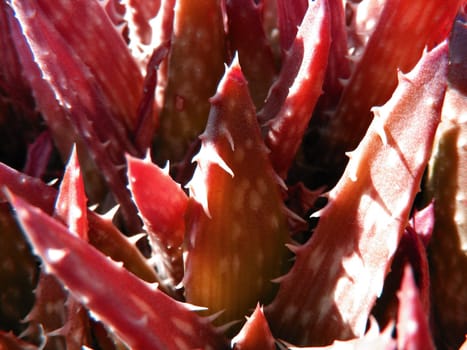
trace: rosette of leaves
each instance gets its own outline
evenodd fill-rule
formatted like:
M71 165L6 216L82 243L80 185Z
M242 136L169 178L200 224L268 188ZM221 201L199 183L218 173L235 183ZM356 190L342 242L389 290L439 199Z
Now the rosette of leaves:
M0 4L0 161L0 240L0 347L10 349L271 349L279 348L450 349L462 347L467 332L465 227L466 61L466 1L431 0L295 1L275 0L54 1L6 0Z

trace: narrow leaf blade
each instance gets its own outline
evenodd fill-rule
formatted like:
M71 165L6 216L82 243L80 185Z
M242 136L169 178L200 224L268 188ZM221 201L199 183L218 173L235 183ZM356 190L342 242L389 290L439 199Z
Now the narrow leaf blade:
M65 227L41 211L20 198L10 194L10 201L15 209L20 223L35 251L41 258L47 269L61 280L74 296L90 309L95 316L114 330L117 335L132 349L177 349L181 347L194 348L208 345L221 349L225 347L223 340L210 325L208 320L202 319L182 304L173 300L160 291L139 279L109 259L82 240L69 233ZM119 292L112 294L111 289Z

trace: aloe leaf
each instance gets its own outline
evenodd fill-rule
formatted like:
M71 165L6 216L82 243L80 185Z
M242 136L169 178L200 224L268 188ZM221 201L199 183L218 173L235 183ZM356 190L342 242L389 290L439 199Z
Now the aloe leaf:
M263 303L272 298L274 286L271 280L281 275L286 265L287 251L285 244L289 237L277 176L272 169L256 118L255 109L237 59L235 59L224 75L216 94L211 100L212 105L206 130L201 136L201 150L195 158L197 168L189 187L191 200L187 213L187 246L186 269L184 280L187 302L207 307L210 313L223 312L215 322L221 324L243 319L259 301Z
M222 75L226 54L224 26L220 0L205 0L193 2L192 0L182 0L176 2L174 10L173 31L168 61L167 84L165 91L163 106L160 115L160 123L158 131L157 154L157 159L163 163L167 160L174 162L180 161L190 145L204 129L209 111L209 98L215 93L216 87Z
M28 248L27 243L22 235L21 231L16 224L15 220L7 203L0 203L0 229L1 235L0 256L0 321L3 330L7 330L19 334L24 331L25 325L22 321L29 311L34 302L34 296L33 289L37 283L38 275L37 261Z
M118 261L123 261L126 268L134 273L141 278L149 282L155 282L159 279L153 270L139 251L113 224L111 218L106 218L88 210L87 216L89 227L88 236L90 243L107 255ZM29 203L39 208L50 215L54 212L57 194L57 189L47 185L40 180L26 175L11 168L0 162L0 182L5 186L18 195L27 199ZM7 198L0 192L0 199L3 203Z
M287 51L294 40L299 26L307 10L309 1L303 0L299 0L292 2L285 0L277 0L277 13L280 37L280 41L281 47L283 53Z
M278 79L272 87L265 105L259 113L259 117L262 122L266 122L264 129L266 144L271 150L271 159L275 170L284 179L300 145L305 131L307 127L317 100L322 93L322 88L326 70L331 40L330 35L330 14L327 0L318 0L310 4L298 31L297 35L286 55L284 64Z
M370 312L376 299L380 294L394 254L409 219L409 214L431 151L435 132L440 119L440 112L446 86L447 58L447 43L443 44L425 55L409 75L399 75L399 85L393 96L384 106L374 109L374 121L359 146L350 156L350 161L342 178L329 195L329 202L320 215L318 225L311 238L305 245L294 247L296 261L290 272L283 277L277 298L264 310L273 330L277 336L298 344L326 345L337 339L346 339L363 336Z
M10 332L0 331L0 348L2 349L17 350L37 350L42 349L36 345L30 344L20 339L12 333Z
M64 226L37 208L32 206L22 199L10 193L10 202L15 209L19 223L37 255L41 258L46 270L54 275L70 290L71 294L86 306L94 316L112 329L131 349L174 349L204 347L208 345L217 349L225 348L224 340L212 327L208 320L197 315L187 306L172 299L153 286L141 280L79 238L70 233Z
M166 279L168 284L174 287L181 281L183 274L182 247L185 234L185 214L188 202L188 197L182 189L180 185L173 180L168 173L168 169L164 170L153 164L149 156L144 161L127 155L129 185L132 195L144 224L144 228L148 232L152 245L153 253L156 259L162 262L157 266L159 274Z
M398 302L397 293L403 278L405 266L409 263L412 268L415 281L418 289L420 306L424 313L429 317L430 313L430 282L429 269L426 248L422 239L422 235L418 233L412 225L409 225L402 236L392 262L390 271L386 277L384 284L384 288L381 295L378 299L372 313L377 319L379 324L384 326L396 319Z
M371 108L382 104L390 98L398 82L398 69L405 73L412 69L420 58L425 47L432 47L446 38L461 2L456 0L447 3L443 0L426 2L422 0L389 0L385 2L375 28L370 37L360 58L359 58L345 87L334 114L327 119L328 123L324 126L320 126L316 138L307 152L307 156L312 166L327 173L323 179L316 179L319 183L314 185L322 185L323 181L330 185L335 185L347 163L345 152L352 151L359 143L365 134L372 119Z
M87 242L88 232L87 209L87 198L85 193L83 180L77 154L76 147L74 147L67 165L64 174L56 201L55 214L66 224L70 231Z
M250 93L256 107L261 108L265 100L270 87L276 75L276 69L272 50L266 37L262 23L261 12L262 8L252 0L227 0L226 7L228 23L228 36L232 51L237 51L240 63L243 68L243 72L248 82Z
M14 2L12 4L16 18L10 18L11 22L18 21L21 27L22 33L17 33L18 40L16 47L38 105L47 122L61 152L67 155L71 149L70 142L75 142L83 150L84 164L89 166L95 177L89 175L90 181L100 177L92 166L96 166L101 170L106 181L120 205L127 224L130 230L137 230L139 226L135 208L125 187L124 166L124 152L137 154L137 150L130 140L134 132L137 107L139 102L139 92L135 106L127 97L134 94L118 93L125 90L128 85L136 87L131 91L142 90L142 83L137 85L139 70L130 83L121 78L122 73L115 72L118 66L104 62L109 55L101 52L109 44L115 42L116 47L112 49L117 57L119 52L118 47L125 52L126 48L121 38L103 34L104 26L91 22L85 31L76 31L81 34L74 35L69 26L82 26L73 14L73 10L79 11L83 14L97 6L96 14L106 15L94 0L86 7L83 2L78 1L69 9L61 3L50 6L46 4L26 1ZM90 43L84 51L81 41L98 34L109 41L102 47ZM123 71L131 71L131 57L127 56L119 64L129 63L127 68L118 67ZM98 193L99 189L92 188L91 193ZM114 87L122 85L126 87L120 90ZM100 17L86 16L95 20ZM107 23L102 17L100 23ZM80 90L88 93L77 94ZM108 26L115 30L109 21ZM74 79L67 79L71 74Z
M240 332L232 339L233 349L236 350L255 350L257 349L272 350L276 349L275 340L270 330L262 309L258 304L254 311L242 328Z
M378 325L374 319L372 319L368 330L363 337L355 339L343 341L336 340L332 344L327 346L307 347L297 347L289 345L288 349L291 350L367 350L371 349L392 350L397 350L397 344L395 340L392 336L393 329L393 325L389 325L381 332Z
M410 265L406 265L404 271L401 288L398 294L399 300L399 304L397 324L397 337L398 349L404 350L413 349L435 349L431 335L427 315L420 300L418 291Z
M114 114L113 124L123 123L130 134L135 131L137 107L141 99L143 80L142 75L125 42L118 31L109 19L99 2L95 0L87 1L75 1L71 4L64 0L59 0L52 3L42 0L35 2L13 1L13 6L27 29L32 31L34 27L22 13L22 9L35 12L36 19L43 16L56 29L58 33L84 64L89 67L91 71L109 104L105 106ZM96 38L101 38L97 42ZM42 48L47 50L47 46Z
M442 112L442 119L437 134L436 141L429 167L425 195L427 201L434 201L435 219L435 225L432 238L428 247L432 285L433 316L436 321L434 331L436 342L438 346L460 347L465 338L465 332L467 321L467 312L459 312L459 310L467 310L467 299L463 297L467 292L467 220L467 150L465 146L467 137L467 52L466 48L467 36L467 19L464 13L464 20L460 15L454 26L450 41L450 61L448 77L448 86Z

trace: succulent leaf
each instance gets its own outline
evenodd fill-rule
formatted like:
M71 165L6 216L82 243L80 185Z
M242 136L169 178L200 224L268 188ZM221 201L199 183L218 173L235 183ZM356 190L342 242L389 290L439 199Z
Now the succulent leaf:
M330 181L338 179L347 162L345 153L353 150L358 145L372 120L371 108L382 104L390 98L398 82L398 71L407 72L414 67L426 46L433 47L434 43L438 43L446 38L448 32L443 29L444 37L440 37L436 33L439 28L453 22L461 1L456 0L445 4L445 0L431 2L406 0L389 0L385 2L375 28L369 39L362 56L358 61L343 92L335 113L329 118L326 127L321 127L315 140L308 151L308 159L318 170L327 169L327 177L318 181ZM435 28L432 32L429 28ZM433 36L437 37L435 42Z
M219 0L205 0L193 2L192 0L183 0L175 2L173 32L168 60L168 73L163 106L160 116L160 124L158 132L158 146L156 150L160 161L180 161L190 145L202 131L205 127L209 108L209 97L213 95L217 85L222 75L226 54L225 37L222 13Z
M323 86L324 95L320 99L320 108L330 108L337 103L343 90L343 86L340 80L349 78L350 74L350 63L348 57L348 50L347 46L348 40L346 32L345 19L345 9L342 1L336 0L328 0L330 16L330 37L332 38L329 51L329 57L326 70L325 80Z
M143 88L143 96L138 107L137 115L138 117L137 125L134 138L134 142L141 155L151 146L152 140L156 125L157 119L154 112L156 107L155 98L155 93L159 75L158 73L159 67L166 56L168 52L168 44L164 42L154 50L148 61Z
M22 321L32 306L34 301L33 289L37 283L38 275L38 268L34 257L28 248L27 243L21 233L21 231L17 225L9 207L4 203L0 203L0 229L1 235L0 256L0 323L3 330L7 330L19 334L23 332L25 327Z
M310 4L301 24L296 37L287 53L280 76L271 90L264 108L260 113L260 119L267 122L265 126L266 142L271 151L271 158L274 168L279 175L284 179L300 145L317 100L321 94L328 58L331 39L330 34L330 14L327 0L318 0ZM275 106L284 98L282 105Z
M22 172L32 177L41 178L45 176L47 171L48 164L50 160L53 150L53 145L50 133L47 131L45 131L39 135L33 143L28 146L28 150L27 155L26 162Z
M467 301L466 164L467 56L467 0L55 0L3 0L0 7L0 349L82 350L163 349L351 349L466 348Z
M272 350L276 349L275 345L275 341L261 307L258 304L253 314L249 317L238 335L232 339L233 349L236 350L255 350L257 349Z
M447 57L447 43L424 55L420 63L407 76L399 75L399 85L393 96L384 106L374 110L375 118L367 133L357 149L350 155L351 159L342 178L329 195L329 202L320 215L318 225L310 240L303 246L295 248L296 260L292 270L283 278L276 300L264 310L275 335L298 344L310 344L323 345L331 343L335 339L347 339L364 335L369 313L377 296L381 293L384 281L397 246L407 224L413 201L419 189L422 174L426 166L439 120L446 85ZM317 284L321 288L313 288ZM290 303L291 299L298 303Z
M297 29L300 25L307 10L309 1L304 0L300 0L292 2L285 0L278 0L277 3L277 13L279 28L280 36L280 40L282 52L286 52L290 47L295 38L297 33Z
M406 265L401 285L401 289L399 293L399 309L397 323L397 335L398 349L404 350L409 349L435 349L430 333L426 311L421 303L410 265Z
M89 210L87 214L89 228L88 236L90 243L107 255L118 261L123 261L126 268L131 271L144 280L151 282L155 282L159 279L137 248L115 227L111 221L104 218ZM23 174L9 167L0 162L0 183L9 188L13 192L22 197L27 199L30 204L39 208L50 215L54 212L55 203L56 203L57 192L54 188L47 185L38 179ZM7 198L0 192L0 199L3 203Z
M137 58L137 61L140 62L140 68L144 70L150 55L147 55L147 48L151 49L151 44L155 42L155 29L152 23L159 12L161 7L161 0L147 1L126 0L119 3L125 7L122 19L126 24L128 28L128 47L133 57Z
M56 202L55 214L66 224L70 231L87 242L88 233L87 210L87 198L84 189L84 185L79 164L76 147L73 147L69 161L66 167L64 176L62 180Z
M76 38L63 27L66 23L76 23L68 18L73 18L73 12L63 6L59 6L54 10L43 4L44 8L37 3L24 1L11 3L13 7L24 34L17 46L20 58L26 66L29 80L41 110L52 126L52 133L59 138L69 134L69 129L74 130L75 136L70 140L87 146L82 149L89 149L92 158L104 174L106 180L120 203L129 227L136 230L138 223L134 218L135 210L125 186L124 175L119 166L124 164L124 151L136 154L136 150L129 140L128 134L134 131L133 120L123 118L136 118L127 112L127 105L121 105L128 97L112 96L117 92L107 92L114 80L111 76L119 77L113 72L99 66L103 60L99 60L93 55L101 52L86 52L80 55L80 37ZM69 145L70 139L63 142L61 139L57 141L62 153L68 154L71 149ZM87 11L93 7L82 6L71 10ZM89 27L99 31L103 29L91 23ZM88 94L75 94L81 90L88 91ZM113 106L122 106L116 113ZM99 72L95 74L88 64ZM117 67L106 63L106 67ZM99 12L103 10L96 3ZM68 79L68 75L73 75L73 79ZM99 64L96 68L91 63ZM27 43L28 47L21 47Z
M23 341L14 335L13 333L9 332L0 331L0 349L17 350L38 350L41 348Z
M88 307L94 316L108 325L131 349L172 349L204 347L208 345L217 349L225 348L223 339L212 327L207 320L201 318L183 304L173 300L157 289L142 281L86 243L73 235L61 224L37 208L32 206L22 199L9 193L10 201L15 209L20 224L31 243L36 254L40 256L47 270L59 278L78 300Z
M467 226L467 174L467 152L466 148L467 132L467 69L466 65L467 57L467 17L455 23L450 42L450 61L448 77L448 86L442 112L442 120L437 133L436 142L428 170L428 178L425 195L427 201L434 200L435 221L433 234L428 247L432 280L432 294L434 318L436 319L435 334L438 344L445 344L454 348L459 347L464 340L467 321L467 300L464 296L467 292Z
M153 164L149 157L143 160L127 156L129 185L132 195L144 223L144 228L148 232L152 245L153 253L161 256L162 263L157 270L162 276L170 279L169 283L174 287L180 282L183 275L182 246L185 233L185 214L188 202L188 197L177 182L173 180L168 173L168 169L164 170Z
M81 349L81 345L87 344L91 344L91 332L90 328L89 317L85 309L76 301L69 294L58 280L53 275L47 274L42 271L35 291L35 302L33 307L25 319L28 323L28 328L21 334L28 339L39 338L39 342L43 344L44 348L54 348Z
M52 25L74 53L90 70L102 91L101 102L104 96L108 101L106 108L114 117L112 121L114 127L122 122L130 135L135 131L137 118L136 112L142 93L143 78L134 59L131 55L123 39L109 19L99 2L94 0L85 2L79 1L71 3L60 0L53 3L41 0L36 2L13 1L12 3L18 14L22 13L21 6L24 11L31 11L35 14L32 19L41 17ZM34 27L33 23L28 22L27 16L19 15L24 26L33 35ZM101 45L93 45L98 37ZM76 15L80 16L81 20L72 20ZM44 46L42 50L47 50L49 46Z
M430 284L429 269L425 246L422 240L422 236L410 224L406 229L399 243L399 245L392 261L390 271L386 277L383 290L381 295L378 299L372 313L377 318L379 325L385 325L392 322L396 319L398 302L397 293L402 281L405 267L409 264L412 268L415 281L419 290L419 300L420 306L424 313L428 316L430 315Z
M271 279L281 276L287 252L285 246L288 234L279 187L262 140L255 113L255 108L249 95L247 84L236 59L226 72L215 95L211 100L212 105L206 130L200 137L202 144L200 152L196 157L197 167L193 178L189 185L190 195L193 199L188 208L187 247L186 269L184 281L187 301L194 304L208 307L210 313L223 311L216 322L220 324L243 319L258 302L264 302L271 299L273 291Z
M260 5L256 4L253 0L227 0L226 7L228 22L228 37L231 50L238 52L239 60L248 83L250 93L256 107L261 108L264 103L267 94L276 74L276 70L273 53L264 31L260 10Z
M392 334L394 326L390 325L380 332L378 325L374 319L371 319L369 329L364 336L359 338L345 341L334 341L330 346L308 347L299 347L291 346L287 348L290 350L367 350L371 349L392 350L397 350L397 345L395 339L393 339Z

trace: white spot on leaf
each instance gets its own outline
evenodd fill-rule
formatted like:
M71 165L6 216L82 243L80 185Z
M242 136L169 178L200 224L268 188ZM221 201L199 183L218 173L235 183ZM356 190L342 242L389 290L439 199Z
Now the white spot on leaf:
M46 259L52 264L60 262L65 256L67 253L67 251L63 249L48 248L45 253L46 255Z

